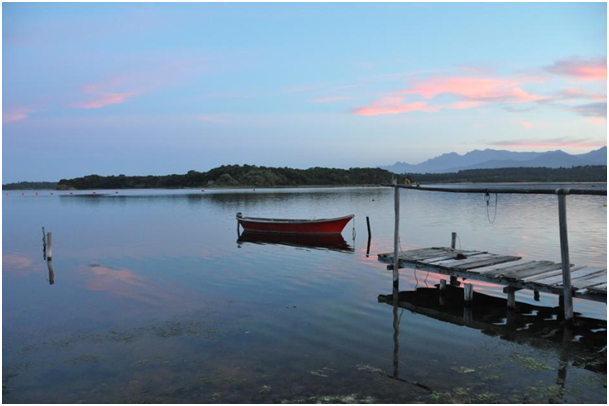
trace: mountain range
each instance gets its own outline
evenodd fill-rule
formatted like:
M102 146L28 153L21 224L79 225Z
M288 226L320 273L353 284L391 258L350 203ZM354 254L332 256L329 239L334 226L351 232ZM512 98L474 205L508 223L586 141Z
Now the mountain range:
M569 154L561 150L542 152L518 152L489 149L471 151L462 155L454 152L444 154L415 165L404 162L397 162L392 165L379 167L394 173L446 173L469 169L488 169L514 167L544 167L553 168L592 165L607 165L607 146L586 153L577 155Z

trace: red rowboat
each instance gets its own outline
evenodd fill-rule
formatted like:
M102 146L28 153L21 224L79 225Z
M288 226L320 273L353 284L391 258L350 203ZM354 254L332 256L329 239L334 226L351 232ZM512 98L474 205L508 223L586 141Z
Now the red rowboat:
M323 234L340 234L345 226L354 216L353 214L339 218L311 220L299 219L279 219L243 217L241 213L237 213L236 221L247 231L253 232L276 233L300 233Z

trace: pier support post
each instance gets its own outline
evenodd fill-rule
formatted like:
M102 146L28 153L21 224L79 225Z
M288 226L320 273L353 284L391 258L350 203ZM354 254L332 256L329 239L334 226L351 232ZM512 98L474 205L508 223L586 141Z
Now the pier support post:
M464 304L467 308L467 306L471 306L473 302L473 285L465 282L464 287Z
M573 319L573 308L572 291L570 269L570 264L567 227L567 218L566 195L570 191L567 189L557 189L556 193L558 197L559 225L562 267L563 291L564 317L566 322L570 323Z
M399 232L400 210L400 190L397 184L397 179L393 179L393 183L395 186L394 207L395 209L395 219L394 242L394 255L393 278L393 283L396 287L399 283Z
M456 232L452 232L451 235L451 247L452 249L456 249L456 244L457 234Z
M49 262L52 258L52 234L53 233L49 232L47 234L47 239L46 243L47 245L46 254L46 258Z
M515 297L515 292L521 289L517 288L511 287L505 287L503 290L504 293L507 293L507 305L508 309L515 309L516 302Z
M443 294L445 292L446 288L446 281L445 279L441 279L440 281L439 288L441 294Z

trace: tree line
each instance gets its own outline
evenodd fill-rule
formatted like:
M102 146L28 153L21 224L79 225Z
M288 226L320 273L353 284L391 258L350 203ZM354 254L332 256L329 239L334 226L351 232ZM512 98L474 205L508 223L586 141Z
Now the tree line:
M607 166L598 166L582 166L563 168L552 168L538 167L534 168L522 167L506 168L462 170L455 173L415 174L406 173L405 176L414 182L425 183L453 183L476 182L480 183L507 182L607 182Z
M412 173L397 175L379 168L358 168L342 169L317 167L306 169L295 169L286 167L278 168L248 165L224 165L206 172L190 171L185 174L176 174L160 176L128 176L124 175L112 176L91 175L70 179L62 179L58 182L20 182L3 185L3 190L36 189L58 189L62 190L75 189L125 189L150 188L249 187L332 186L361 185L376 185L390 183L394 176L401 183L408 181L415 183L450 183L477 182L481 183L504 182L607 182L607 166L584 166L565 168L508 168L463 170L453 173L422 174Z
M206 172L190 171L185 174L176 174L161 176L127 176L123 175L113 176L106 176L92 175L70 179L61 179L58 184L58 189L115 189L138 188L187 188L210 187L279 187L302 186L374 185L391 182L392 177L398 177L403 183L404 177L379 168L357 168L343 169L314 167L309 169L277 168L248 165L224 165Z

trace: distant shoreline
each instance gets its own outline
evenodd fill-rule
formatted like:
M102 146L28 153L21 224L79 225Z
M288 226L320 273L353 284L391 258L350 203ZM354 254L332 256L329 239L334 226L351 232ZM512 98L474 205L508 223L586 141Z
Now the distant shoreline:
M410 179L411 183L430 184L514 183L602 183L607 181L607 166L582 166L567 168L510 168L465 170L451 173L395 174L379 168L352 168L348 169L322 168L297 169L261 167L246 165L231 165L215 168L207 172L190 171L182 175L140 176L109 176L89 175L84 177L69 179L63 179L58 182L23 182L4 184L2 190L110 190L133 189L165 189L169 190L192 189L314 188L347 187L372 187L389 183L395 178L400 184Z

